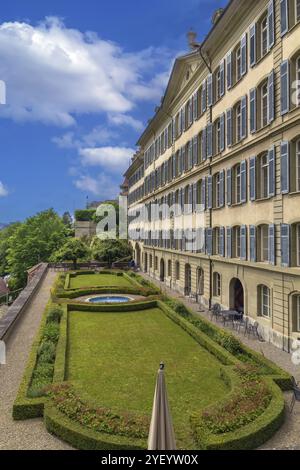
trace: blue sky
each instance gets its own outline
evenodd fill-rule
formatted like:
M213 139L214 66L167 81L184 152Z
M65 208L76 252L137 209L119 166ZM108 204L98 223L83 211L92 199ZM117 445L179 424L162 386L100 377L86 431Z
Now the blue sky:
M175 56L187 50L185 33L191 27L196 30L200 42L211 27L211 16L214 10L227 4L225 0L128 0L67 0L11 0L0 5L0 79L5 81L7 89L7 104L0 107L0 222L19 220L52 206L60 213L85 206L87 195L90 200L99 200L115 196L138 137L144 125L151 116L163 93Z

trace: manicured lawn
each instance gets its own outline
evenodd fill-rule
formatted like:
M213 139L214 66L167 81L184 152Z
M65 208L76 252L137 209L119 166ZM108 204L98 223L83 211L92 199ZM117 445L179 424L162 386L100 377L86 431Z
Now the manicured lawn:
M74 289L88 287L128 287L132 286L129 280L122 276L117 276L113 274L81 274L70 278L70 288Z
M220 364L216 359L203 349L185 332L158 309L152 309L144 311L121 313L105 313L71 312L69 318L69 336L67 360L67 379L72 381L80 389L82 394L98 404L117 410L129 410L151 414L156 375L160 360L166 363L166 378L171 409L173 417L177 441L177 445L183 448L193 448L192 439L190 435L189 417L192 411L197 411L227 394L226 386L220 379Z

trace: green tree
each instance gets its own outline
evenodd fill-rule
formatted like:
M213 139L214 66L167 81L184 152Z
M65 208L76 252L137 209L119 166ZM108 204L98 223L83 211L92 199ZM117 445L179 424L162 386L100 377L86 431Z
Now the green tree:
M110 266L114 262L123 259L130 258L132 255L132 250L130 246L126 240L112 239L100 240L99 238L95 237L92 242L91 247L92 251L92 255L95 260L108 262Z
M64 212L64 213L62 217L62 220L64 224L65 225L70 228L72 227L73 223L72 217L71 216L69 212L68 211Z
M27 275L26 271L31 267L40 262L48 262L52 254L62 246L68 234L66 227L63 223L61 217L52 209L50 209L39 213L32 217L28 218L25 222L20 224L11 236L8 241L9 246L7 250L7 256L8 270L12 277L11 282L13 288L23 287L26 283Z
M5 229L0 230L0 276L3 276L9 273L8 267L7 256L8 256L9 240L10 238L14 233L20 225L20 223L13 223L4 228Z
M75 270L77 266L77 261L81 259L86 259L90 254L90 250L82 240L73 238L68 238L65 242L52 256L52 261L72 261Z

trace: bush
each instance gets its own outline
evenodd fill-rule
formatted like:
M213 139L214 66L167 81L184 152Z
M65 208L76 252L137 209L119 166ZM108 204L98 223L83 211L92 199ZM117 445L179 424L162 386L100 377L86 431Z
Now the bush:
M44 363L50 363L48 364L54 363L55 359L55 356L56 348L54 343L48 340L44 340L40 345L38 351L38 361Z
M59 323L63 314L63 311L61 307L57 306L50 308L48 313L47 316L46 322L49 323Z
M59 336L59 324L55 323L47 323L44 329L44 333L43 335L44 339L56 344L58 340Z
M85 209L81 210L76 210L74 214L75 216L75 220L78 221L93 221L93 218L96 212L96 209Z
M43 363L39 363L35 369L33 373L33 379L35 380L39 380L43 381L44 380L48 381L52 378L54 367L52 364Z

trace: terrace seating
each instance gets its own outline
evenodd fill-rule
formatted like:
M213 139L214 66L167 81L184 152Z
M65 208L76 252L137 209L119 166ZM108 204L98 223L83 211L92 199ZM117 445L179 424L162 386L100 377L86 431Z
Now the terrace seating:
M253 337L257 337L260 341L261 338L258 331L259 324L256 320L252 325L249 321L248 323L247 332L246 330L245 335L248 334L248 339L252 333Z
M217 322L221 317L222 319L221 308L220 304L216 303L217 304L214 304L211 310L211 319L212 321L215 316L216 320Z

